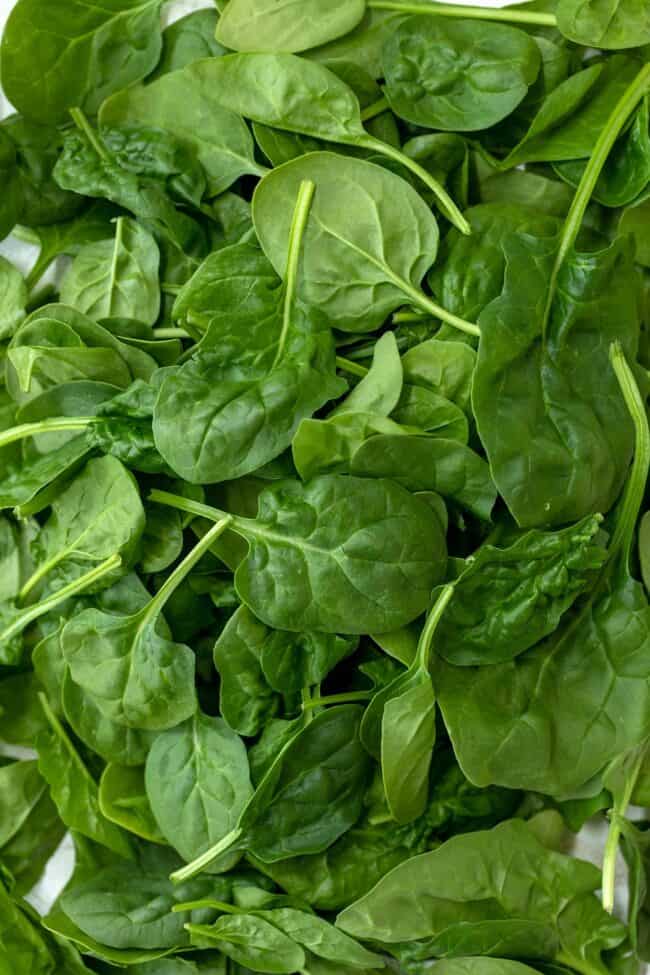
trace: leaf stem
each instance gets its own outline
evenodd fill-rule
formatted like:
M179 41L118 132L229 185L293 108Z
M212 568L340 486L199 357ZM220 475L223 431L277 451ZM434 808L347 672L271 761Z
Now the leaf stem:
M174 296L180 294L183 286L181 285L163 281L160 286L161 290L166 294Z
M96 133L91 126L82 110L78 107L68 110L76 126L86 137L97 154L103 161L107 161L109 157L108 153L100 141Z
M465 235L471 234L471 227L450 195L444 188L425 168L396 148L384 142L369 135L354 140L354 144L366 147L395 160L412 172L431 190L438 201L440 209L449 220Z
M430 317L422 312L413 312L398 312L393 314L392 318L392 322L396 324L402 323L419 322L425 321Z
M236 844L242 835L242 830L236 827L218 842L189 864L171 874L170 878L173 883L180 883L189 879L199 873L220 855L226 852Z
M377 116L390 109L390 106L386 97L383 94L381 97L361 111L361 119L365 122Z
M144 623L153 619L160 614L166 603L181 582L194 566L229 525L232 520L231 515L226 515L218 520L212 527L199 541L166 579L162 586L141 612L142 622Z
M354 691L323 696L317 696L302 701L302 709L303 711L325 706L338 704L362 702L368 701L373 697L372 692L368 691Z
M480 328L475 324L458 317L447 311L426 295L423 292L412 286L406 280L399 278L399 286L409 297L411 302L424 310L430 315L441 320L467 334L475 336L480 336Z
M148 496L148 500L189 513L198 517L205 518L213 521L217 521L225 517L231 517L221 510L197 501L157 489L152 489Z
M575 194L563 227L558 250L551 275L542 329L543 335L546 330L556 290L558 275L569 252L574 246L588 205L607 158L623 127L638 104L650 88L650 63L647 63L638 73L616 105L596 141L593 151Z
M245 910L218 900L209 898L176 904L172 908L172 913L181 913L194 910L211 909L217 910L223 913L234 914L245 913Z
M161 327L153 329L153 335L155 340L168 339L189 339L190 337L189 333L184 329L171 327Z
M399 2L399 0L368 0L367 5L369 9L385 10L401 12L405 14L422 14L456 18L490 20L530 24L554 27L558 25L555 15L538 12L523 11L506 8L497 9L449 4L440 4L433 2Z
M626 360L620 343L616 342L610 346L610 360L635 429L635 447L631 470L627 481L619 514L610 545L610 551L613 555L622 550L628 563L634 535L634 530L645 491L650 465L650 432L646 410L633 373Z
M289 237L283 306L283 316L282 327L273 364L275 366L282 357L291 325L303 236L307 223L316 185L310 180L303 180L300 185L294 209Z
M28 608L2 631L0 633L0 644L11 639L23 630L36 619L44 615L69 598L81 592L115 569L121 566L122 562L120 554L114 554L94 568L60 589L45 599Z
M0 448L17 441L41 434L61 432L84 429L96 421L95 417L87 416L83 417L57 417L35 422L18 425L0 433Z
M646 747L638 747L637 754L625 779L625 785L613 807L603 858L602 873L602 906L609 914L613 913L615 896L616 862L621 832L620 821L624 816L631 799L646 752Z
M336 356L336 364L338 368L351 374L362 378L366 376L368 372L368 369L353 361L341 356Z
M443 587L426 619L418 641L414 664L427 671L429 670L432 641L435 631L446 608L454 593L455 585L450 583Z

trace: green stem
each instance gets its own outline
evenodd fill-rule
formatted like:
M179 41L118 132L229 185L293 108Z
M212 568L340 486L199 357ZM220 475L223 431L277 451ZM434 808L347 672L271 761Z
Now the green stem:
M188 573L229 525L232 519L228 514L218 520L206 534L199 541L166 579L162 586L141 612L142 622L143 624L157 617L162 611L167 601Z
M578 186L564 224L558 249L551 276L543 323L543 335L546 330L556 290L558 275L569 252L573 247L582 224L585 213L604 165L615 142L630 116L650 87L650 62L642 68L616 105L597 140L592 154Z
M291 325L302 242L309 215L315 189L315 183L310 180L303 180L300 185L294 209L289 237L283 306L283 317L282 328L273 365L276 365L282 356Z
M555 960L560 963L584 975L603 975L603 969L591 964L587 960L573 956L563 951L556 953Z
M46 718L52 729L63 743L71 758L85 779L92 783L93 787L96 787L96 783L85 764L82 760L59 719L52 709L44 693L38 692L38 698L41 706Z
M103 161L107 161L109 157L108 153L100 141L96 133L90 125L83 111L79 108L71 108L69 111L74 122L78 129L83 132L94 150Z
M428 320L429 316L421 312L398 312L393 314L392 318L392 322L396 324L402 323L421 322Z
M0 645L4 640L8 641L21 632L31 623L38 618L44 615L69 598L82 592L104 576L111 572L122 564L121 556L115 554L104 561L94 568L60 589L45 599L35 604L27 609L0 633Z
M302 702L302 709L303 711L325 706L337 704L363 702L368 701L373 697L372 692L368 691L349 692L323 696L324 697L316 696Z
M96 421L96 417L59 417L31 423L22 424L8 429L0 433L0 448L17 441L41 434L61 432L84 429Z
M49 253L42 250L31 269L26 276L25 281L28 292L32 292L51 264L57 255Z
M163 281L160 286L162 291L166 294L172 295L173 296L178 295L181 291L183 286Z
M181 913L189 911L208 909L218 910L223 913L233 914L244 913L246 912L242 909L222 901L207 898L198 900L176 904L172 908L172 913Z
M225 517L231 517L221 510L197 501L157 489L152 489L148 496L148 500L189 513L197 517L205 518L212 521L217 521Z
M228 851L238 842L242 835L242 829L235 828L218 842L193 861L170 875L171 882L180 883L191 878L202 871L220 855Z
M448 4L440 4L433 2L399 2L399 0L368 0L367 5L369 9L385 10L401 12L405 14L425 14L435 16L469 19L491 20L554 27L558 25L555 15L535 12L529 12L505 8L499 9Z
M365 122L381 114L390 108L388 101L383 95L378 99L361 111L361 119Z
M354 140L354 144L363 146L395 160L412 172L431 190L438 201L441 210L450 221L465 235L471 234L471 227L450 195L438 181L421 165L397 149L384 142L369 135Z
M358 377L362 378L366 376L368 372L368 369L357 363L341 356L336 356L336 366L340 369Z
M435 631L446 608L454 593L455 585L450 583L443 588L438 597L426 620L418 641L415 660L422 669L429 670L431 647Z
M613 913L615 896L616 862L621 832L620 821L624 816L631 799L646 752L646 747L640 747L625 779L625 785L614 805L603 856L602 875L602 906L609 914Z
M153 337L158 340L163 339L189 339L190 337L189 333L184 329L171 327L162 327L153 329Z
M635 429L635 443L634 456L630 473L627 480L619 515L610 545L610 553L623 552L627 561L629 560L636 522L644 495L650 467L650 432L644 400L641 396L633 373L625 358L620 343L616 342L610 348L610 359L624 399Z
M411 285L404 279L400 278L398 286L409 296L411 303L420 307L433 317L441 320L467 334L475 336L480 336L480 330L477 325L460 318L448 312L421 291Z

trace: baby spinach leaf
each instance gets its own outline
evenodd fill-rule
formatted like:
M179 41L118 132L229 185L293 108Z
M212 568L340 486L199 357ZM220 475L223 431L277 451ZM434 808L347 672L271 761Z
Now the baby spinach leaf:
M252 136L241 116L225 106L213 79L213 61L207 58L187 65L143 86L135 86L121 90L103 103L99 116L100 132L124 127L153 126L173 137L192 150L206 173L209 196L215 196L226 190L243 174L263 175L266 170L255 161Z
M131 858L132 851L127 835L103 817L99 807L97 785L64 729L47 702L44 694L39 697L48 722L48 728L40 733L36 740L40 773L49 785L51 796L65 825L107 848L122 858Z
M166 839L186 861L190 861L206 848L218 842L234 828L245 805L252 793L245 747L238 735L220 718L212 718L198 710L187 722L158 735L147 757L145 777L146 791L154 816Z
M434 679L443 716L461 766L473 782L532 788L561 799L597 794L606 764L640 743L647 735L648 676L644 661L650 613L644 588L629 574L628 563L632 536L645 484L650 453L645 407L620 349L613 351L613 363L636 428L637 450L608 553L608 560L589 596L568 613L559 628L545 640L512 661L487 667L457 668L438 660ZM620 715L613 735L614 714ZM471 740L464 734L472 727Z
M393 332L386 332L378 340L373 351L373 360L367 373L347 396L335 408L329 416L338 416L351 413L367 413L389 416L398 404L402 392L403 378L403 370L396 341Z
M641 195L650 182L650 143L648 101L647 96L643 101L628 133L615 143L593 191L593 199L609 207L625 206ZM559 175L573 186L578 186L587 163L583 161L554 163L554 169Z
M419 639L414 661L406 671L375 694L364 715L360 731L363 744L375 757L381 759L382 776L388 805L393 818L399 823L408 823L422 814L426 805L429 789L429 770L436 736L435 695L430 673L431 644L440 621L453 594L453 586L446 586L441 590L427 619Z
M341 705L324 710L309 722L296 728L266 772L241 814L237 827L221 841L206 851L192 863L173 874L173 879L180 882L206 868L209 864L229 851L248 850L267 863L305 853L318 853L334 843L359 817L370 763L358 737L361 709L354 705Z
M316 631L346 633L383 632L412 621L427 607L431 589L444 571L446 555L440 524L431 507L392 481L332 475L316 478L305 486L296 481L282 481L260 493L257 519L230 516L230 528L248 540L249 552L236 571L235 582L239 596L260 620L275 628L301 632ZM151 498L214 520L224 518L220 511L154 490Z
M23 598L46 578L50 587L53 581L67 582L79 576L87 565L102 562L115 552L121 554L124 570L133 561L144 526L144 512L134 478L119 461L111 457L90 459L83 470L52 502L50 516L39 535L37 543L39 565L22 587L21 594ZM105 588L106 578L101 580L101 586Z
M507 820L490 831L479 831L454 837L437 849L408 860L391 871L365 896L342 912L337 919L337 926L355 937L391 944L429 938L457 925L472 926L487 921L538 921L553 930L568 899L593 891L599 884L599 872L592 864L544 849L522 820Z
M619 493L628 466L632 442L631 423L608 357L609 342L620 340L628 355L633 355L637 339L637 319L634 290L635 273L628 241L619 238L606 249L590 254L569 254L555 275L559 240L517 235L504 242L506 273L503 293L480 315L481 339L473 389L473 402L477 424L496 485L521 527L537 527L562 524L611 507ZM573 405L570 413L561 406L570 399ZM597 341L592 333L597 319Z
M650 13L642 0L612 0L604 7L592 0L582 3L577 0L559 0L557 11L558 26L564 35L576 43L590 47L610 49L633 48L650 42Z
M23 277L17 269L5 258L0 258L0 301L1 305L0 318L0 340L9 340L25 316L25 307L27 303L27 288Z
M162 50L156 69L145 79L149 83L170 72L177 71L194 62L201 59L226 53L226 49L215 40L215 33L219 16L215 9L203 8L187 14L167 26L162 34Z
M305 953L297 943L273 925L262 918L252 915L223 915L212 925L191 924L188 929L193 943L200 947L217 946L227 957L244 966L253 966L254 971L273 973L291 973L304 969Z
M134 614L120 616L94 608L86 609L67 623L61 636L64 655L74 682L84 689L104 714L119 724L148 731L169 729L190 717L196 711L196 696L194 684L195 658L190 648L169 639L160 624L159 617L167 601L188 573L228 524L226 516L206 534L167 578L156 594L144 607Z
M160 296L158 281L159 253L155 240L145 229L129 218L118 218L115 225L115 238L87 244L81 248L61 283L61 300L95 319L119 317L132 318L151 325L155 322L159 314Z
M40 0L19 0L12 10L2 38L2 86L12 104L27 117L36 121L50 123L63 121L68 109L79 106L93 114L107 95L146 76L155 66L161 51L160 0L113 0L104 7L97 7L85 0L56 0L55 4Z
M4 847L19 831L46 790L46 784L39 772L37 762L29 759L29 761L14 761L0 766L0 847Z
M408 18L392 33L383 50L383 65L386 82L385 94L393 111L402 118L423 127L457 132L488 128L509 115L525 97L540 69L539 51L532 38L523 31L506 25L469 20L448 20L423 15Z
M414 160L393 147L369 135L363 128L360 105L353 90L335 74L319 63L307 61L292 54L245 53L229 55L206 62L206 80L217 92L221 104L238 114L262 124L296 133L343 144L363 147L397 161L418 176L433 193L443 211L459 229L468 232L468 226L452 199L440 184Z
M369 331L377 327L391 311L407 300L466 331L475 331L474 326L451 316L420 291L418 287L436 255L438 234L435 218L420 196L400 177L372 163L327 153L312 153L279 167L260 182L253 197L253 215L256 231L266 254L280 276L286 275L290 230L290 219L301 182L307 178L315 183L316 189L303 240L303 258L298 272L297 293L306 302L322 309L335 326L345 331Z
M146 792L144 770L144 765L128 766L109 762L105 768L99 784L99 803L102 814L110 821L130 832L150 842L165 844L166 841L154 817Z
M167 876L171 866L177 859L167 851L155 847L146 849L138 862L131 862L127 865L118 865L101 870L89 879L66 890L61 899L61 906L68 918L84 932L101 944L118 949L146 949L179 948L190 944L184 926L191 921L199 923L210 918L210 911L193 911L173 912L174 905L219 892L228 897L228 883L211 878L200 878L178 886L172 885Z
M348 33L357 26L365 12L365 0L308 0L296 11L295 6L287 0L279 3L275 0L232 0L225 9L220 19L217 30L217 39L228 48L237 51L281 51L289 52L302 51L319 46Z
M467 559L463 570L455 583L453 598L437 629L436 650L445 660L456 665L482 665L511 659L529 648L556 629L563 615L594 581L607 556L604 533L600 529L600 517L588 516L580 522L556 532L531 531L518 535L507 547L483 546Z
M230 727L241 735L252 736L258 734L278 709L278 699L263 675L260 658L262 649L271 632L244 606L240 606L231 617L214 645L214 662L220 677L219 704L221 713Z

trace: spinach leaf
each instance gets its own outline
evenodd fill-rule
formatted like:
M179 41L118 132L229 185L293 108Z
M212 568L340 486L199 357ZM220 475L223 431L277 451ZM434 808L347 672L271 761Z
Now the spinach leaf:
M228 957L244 966L253 966L254 971L273 973L292 973L299 969L304 969L305 953L298 944L264 919L256 915L223 915L211 926L195 924L190 925L189 932L194 944L201 947L216 946Z
M532 38L523 31L506 25L466 20L447 20L423 15L408 18L392 33L383 50L383 66L386 83L385 93L391 107L399 117L423 127L457 132L488 128L509 115L525 97L540 69L539 51Z
M305 486L296 481L282 481L260 493L257 519L225 516L230 528L249 542L249 552L237 569L234 579L239 596L258 618L273 628L302 632L315 631L345 633L384 632L414 620L427 606L432 588L444 571L446 554L439 520L427 504L390 480L332 476L318 477ZM155 490L150 498L219 522L225 518L218 510Z
M237 51L265 51L294 52L316 47L348 33L357 26L365 12L366 0L308 0L296 11L295 6L287 0L279 3L275 0L232 0L224 10L217 28L217 39L228 48Z
M147 757L145 776L146 793L155 819L167 840L186 861L190 861L206 848L218 842L234 828L252 792L245 748L241 740L222 718L212 718L198 710L187 722L158 735ZM170 804L171 794L175 800Z
M272 632L251 613L244 605L234 612L214 645L214 662L220 677L219 704L221 713L230 727L241 735L252 736L258 734L278 709L278 698L264 676L260 660L262 649Z
M255 321L253 335L241 328L254 308L248 299L242 318L228 323L223 336L217 320L191 360L166 375L156 402L153 427L158 450L178 474L192 482L228 480L247 474L278 456L288 446L299 421L342 392L342 384L335 374L333 341L327 325L294 301L303 234L314 186L306 180L301 185L293 212L289 243L287 280L281 299L270 313L270 323L265 317ZM180 418L186 418L186 437L180 441L175 432ZM267 295L261 296L268 307Z
M143 86L135 86L119 91L103 103L99 116L101 134L114 129L143 126L154 126L191 150L205 171L209 196L216 196L226 190L243 174L263 175L266 170L254 160L252 137L242 117L225 106L213 79L213 60L207 58L189 64Z
M219 15L215 9L203 8L187 14L166 27L162 35L162 51L156 68L147 78L147 84L170 72L179 70L190 64L203 58L225 54L226 50L214 39Z
M228 524L227 517L222 519L202 538L167 578L154 597L139 612L121 616L94 608L85 610L65 624L61 639L64 655L74 682L84 689L103 713L118 724L149 731L170 729L189 717L196 711L196 696L194 684L195 660L191 648L170 640L158 620L166 603L188 573Z
M174 873L171 878L180 882L204 869L217 858L238 850L248 850L264 861L272 862L300 854L320 852L336 841L359 817L370 763L358 737L361 709L354 705L341 705L324 710L303 726L296 729L270 766L245 807L234 830L190 864Z
M117 218L114 239L89 243L81 248L61 283L61 301L76 308L95 319L119 317L132 318L151 325L158 317L160 302L158 282L159 252L154 238L143 228L128 218Z
M206 80L217 91L220 103L236 113L256 122L292 132L353 146L360 146L399 162L418 176L433 193L445 214L465 233L469 229L461 213L444 188L410 157L366 133L362 123L360 106L352 89L324 66L289 54L246 53L229 55L206 62Z
M290 217L302 180L309 179L315 183L316 189L303 240L303 258L298 272L297 293L306 302L322 309L335 326L345 331L369 331L377 327L391 311L408 301L465 331L476 334L475 326L448 313L419 290L420 282L436 256L438 232L435 218L420 196L400 177L372 163L327 153L312 153L279 167L260 182L253 197L253 215L256 231L266 254L280 276L286 275L290 234Z
M50 707L45 695L39 694L41 702L49 726L39 734L36 740L40 773L48 784L52 798L57 807L60 816L66 826L86 836L124 858L131 858L132 850L127 835L103 816L99 807L97 785L66 732L63 726Z
M99 785L99 803L102 814L110 821L141 838L154 843L165 844L166 841L154 817L145 789L144 765L128 766L109 762L104 769Z
M436 648L441 657L455 665L481 665L509 660L528 649L556 629L564 614L594 582L607 557L604 534L600 529L600 517L589 516L578 523L556 532L532 531L517 535L507 547L483 546L470 556L454 586L454 596L437 629Z
M61 122L69 108L82 107L93 114L107 95L146 76L155 66L161 51L160 0L113 0L105 7L97 7L84 0L55 0L54 4L40 0L20 0L13 8L2 37L2 86L12 104L28 118L44 123Z
M544 849L526 824L520 820L507 820L490 831L479 831L454 837L437 849L406 861L387 874L368 894L342 912L337 919L337 925L352 936L389 944L438 937L456 926L479 927L485 922L502 922L504 936L508 926L524 920L542 923L548 928L550 937L568 900L593 891L599 884L599 871L591 864Z
M633 48L650 42L650 13L641 0L611 0L604 8L592 0L580 4L577 0L560 0L557 10L558 26L564 35L574 42L590 47L610 49Z

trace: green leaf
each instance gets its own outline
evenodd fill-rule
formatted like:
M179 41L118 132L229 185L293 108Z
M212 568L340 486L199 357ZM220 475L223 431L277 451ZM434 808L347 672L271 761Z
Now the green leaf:
M308 0L300 5L299 9L289 0L231 0L221 17L217 29L217 39L228 48L239 51L297 52L316 47L347 34L359 24L365 12L365 0Z
M262 649L272 632L244 606L240 606L231 617L216 641L214 648L214 662L220 677L219 704L221 713L230 727L241 735L250 736L258 734L278 709L278 698L265 679L260 660Z
M99 786L99 802L102 813L107 819L131 833L153 843L166 844L166 841L156 822L146 794L145 783L144 766L127 766L109 762L103 772Z
M198 60L208 57L222 55L227 52L214 38L219 15L215 9L203 8L185 15L166 27L162 35L162 52L156 68L147 78L147 84L172 71L177 71Z
M118 317L132 318L151 325L158 319L160 300L158 278L159 252L155 240L144 228L129 218L117 218L114 239L87 244L81 248L61 282L61 300L95 319Z
M35 743L39 757L39 770L49 786L52 798L65 825L109 849L121 857L129 858L132 852L130 843L125 833L104 818L99 807L97 786L58 719L52 712L43 695L40 696L50 726L38 735Z
M391 107L399 117L423 127L457 132L489 128L509 115L522 101L539 73L540 65L539 51L532 38L523 31L507 25L468 20L450 20L423 15L408 18L392 33L383 50L383 66L386 82L385 93Z
M2 86L12 104L29 119L52 124L64 120L68 109L78 105L93 114L109 94L146 76L156 64L161 51L160 0L112 0L105 6L99 8L84 0L20 0L12 10L2 38Z
M227 956L243 966L253 966L253 970L260 972L291 974L304 968L305 955L300 946L267 921L254 915L223 915L212 926L191 924L189 930L193 943L201 947L210 946L218 947Z
M650 42L650 12L643 0L608 0L604 5L592 0L560 0L557 10L558 26L565 36L576 43L589 47L615 49L639 47Z
M242 118L224 104L213 78L214 62L207 57L165 75L143 86L126 87L104 102L99 113L100 132L120 127L152 126L169 134L194 152L207 177L209 196L216 196L226 190L243 174L262 175L266 170L255 161L252 136Z
M245 747L241 740L222 718L212 718L199 711L187 722L158 735L147 758L145 775L146 791L155 818L167 840L185 860L189 861L220 840L234 828L245 805L252 793Z
M28 295L27 288L23 277L13 264L4 258L0 258L0 340L10 339L18 326L24 318Z

